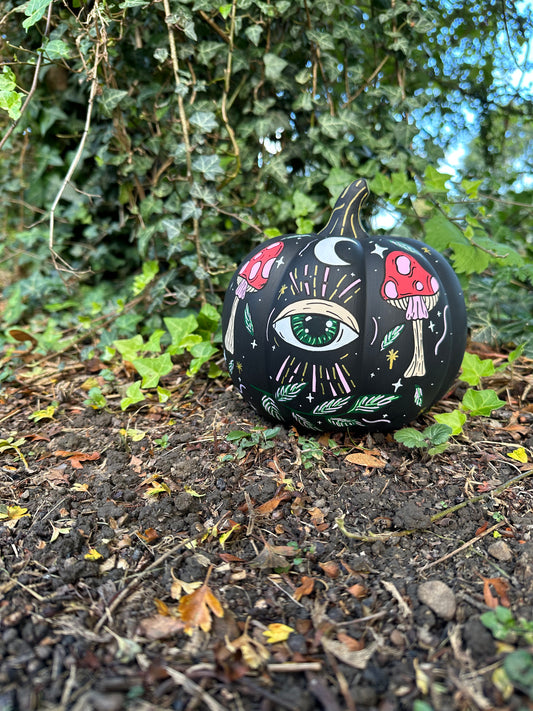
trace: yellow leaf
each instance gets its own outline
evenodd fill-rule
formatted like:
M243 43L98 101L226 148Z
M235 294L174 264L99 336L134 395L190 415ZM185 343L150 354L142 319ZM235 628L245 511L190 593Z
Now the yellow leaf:
M171 597L175 600L179 600L183 593L190 594L200 587L201 585L200 581L191 582L187 582L175 577L174 573L172 570L171 573L173 580L170 591Z
M267 630L263 631L263 635L267 638L267 643L272 644L282 642L287 640L292 631L294 633L294 629L284 624L280 623L273 623L267 626Z
M224 533L220 535L219 539L222 549L224 549L225 543L234 531L240 528L240 524L236 523L236 524L232 526L229 530Z
M152 482L152 488L147 490L144 495L146 497L157 495L163 493L171 494L170 488L163 482Z
M198 493L190 487L186 485L184 487L185 492L194 497L196 497L200 498L205 496L207 494L200 494Z
M520 447L508 453L508 456L513 459L522 463L528 463L528 457L526 451L524 447Z
M95 549L90 547L89 552L83 557L87 560L90 560L95 561L101 559L103 556Z
M15 520L27 516L31 516L27 513L27 509L16 505L14 506L4 506L0 508L0 519Z
M85 492L88 491L88 484L86 483L82 484L78 482L75 482L71 488L70 486L70 490L77 491L81 491Z
M46 408L41 410L36 411L29 416L29 419L33 419L35 422L39 421L43 419L53 419L56 410L56 406L51 405Z
M492 680L497 689L499 690L503 698L506 702L510 698L513 693L514 687L507 674L503 667L499 667L493 672L492 676Z
M121 435L130 439L134 442L140 441L146 436L146 432L136 429L127 429L121 428L120 433Z
M415 670L415 675L416 685L418 689L423 695L428 695L430 688L430 678L421 668L418 662L418 658L414 658L413 662Z

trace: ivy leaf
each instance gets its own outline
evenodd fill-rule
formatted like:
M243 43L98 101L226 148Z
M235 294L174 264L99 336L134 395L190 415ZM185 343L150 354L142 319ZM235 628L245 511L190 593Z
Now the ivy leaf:
M259 43L263 29L260 25L256 24L252 25L245 30L245 34L252 44L257 47Z
M197 373L203 364L209 360L214 355L218 352L217 348L207 341L203 341L192 346L189 350L193 358L187 371L189 377Z
M198 321L194 315L190 315L182 318L170 317L165 317L163 320L171 338L171 346L167 349L169 353L179 355L183 353L185 348L184 339L195 331L198 326Z
M144 394L141 391L141 381L137 380L129 386L126 392L126 397L121 400L120 406L123 411L130 405L142 402L145 398Z
M484 359L479 358L477 355L466 352L463 359L461 369L460 379L472 386L477 386L480 382L482 377L487 377L493 375L495 371L494 363L490 358Z
M131 361L136 358L144 343L142 335L137 334L133 337L128 339L122 339L114 341L113 345L126 361Z
M9 117L14 120L18 119L20 115L20 109L22 101L22 96L16 90L16 77L12 70L8 67L4 67L3 72L0 76L0 107L8 112Z
M50 60L54 60L64 58L68 58L70 55L70 49L68 45L64 41L60 40L51 40L44 46L42 51Z
M103 112L107 116L111 116L113 111L120 103L124 98L128 96L128 91L107 87L103 87L102 94L99 99L99 102Z
M481 390L468 389L463 397L462 408L468 411L473 416L490 416L493 410L498 409L504 406L506 402L500 399L495 391L491 389Z
M287 65L288 63L283 59L274 54L270 53L266 53L263 58L264 63L265 67L265 75L267 79L274 81L278 79Z
M217 128L218 124L215 114L210 111L195 111L189 119L189 123L196 127L203 133L209 133L213 131Z
M22 26L27 30L34 25L44 16L53 0L29 0L24 10L26 18L22 23Z
M455 250L456 244L465 243L466 241L460 229L446 218L441 212L434 214L424 225L425 241L439 251L443 251L453 246Z
M224 174L224 171L220 164L220 158L216 155L199 155L192 160L192 167L203 174L206 180L215 180L216 176L219 175Z
M434 415L435 419L438 423L445 424L451 428L451 433L453 436L461 434L463 431L463 426L467 419L467 414L458 409L448 413L439 413Z
M135 368L142 378L142 388L156 388L161 377L170 373L173 367L170 354L167 351L159 356L148 358L135 358L132 362Z

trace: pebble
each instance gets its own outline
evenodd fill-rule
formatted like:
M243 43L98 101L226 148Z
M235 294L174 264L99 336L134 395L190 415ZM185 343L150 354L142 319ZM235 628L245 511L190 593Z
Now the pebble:
M440 580L432 580L420 584L418 588L418 596L419 600L433 611L437 616L447 620L453 619L456 609L456 601L455 596L450 587Z
M502 540L498 540L490 545L488 548L488 553L494 558L502 562L508 561L512 559L512 554L511 550L509 546L506 542Z

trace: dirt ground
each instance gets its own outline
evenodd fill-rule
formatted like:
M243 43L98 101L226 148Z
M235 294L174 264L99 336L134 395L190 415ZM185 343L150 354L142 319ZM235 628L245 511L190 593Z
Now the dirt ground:
M533 709L533 669L515 672L505 661L514 651L532 652L533 616L533 385L530 361L522 359L510 374L490 383L509 404L488 418L473 418L445 453L430 458L397 443L389 434L355 437L340 433L319 438L259 421L226 379L188 381L182 364L163 383L174 393L165 405L149 400L122 412L119 392L134 376L118 370L104 410L83 405L91 378L104 387L99 361L45 360L38 369L19 368L0 392L0 711L65 710L87 711L210 710L377 710ZM509 608L514 622L505 641L496 639L479 617L497 605ZM462 384L435 408L442 411L456 407ZM520 617L531 624L529 636L517 627ZM524 447L526 463L508 455ZM38 419L55 400L56 410Z

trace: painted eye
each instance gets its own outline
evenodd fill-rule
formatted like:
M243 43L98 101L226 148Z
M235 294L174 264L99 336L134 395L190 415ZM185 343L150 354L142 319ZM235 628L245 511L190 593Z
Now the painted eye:
M319 299L311 299L298 302L285 307L273 323L273 327L277 334L290 345L307 350L332 350L345 346L355 340L359 335L358 323L352 314L345 308L327 301Z

